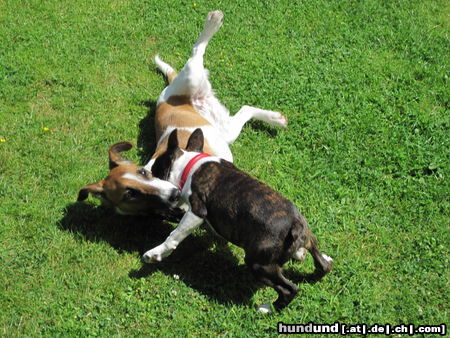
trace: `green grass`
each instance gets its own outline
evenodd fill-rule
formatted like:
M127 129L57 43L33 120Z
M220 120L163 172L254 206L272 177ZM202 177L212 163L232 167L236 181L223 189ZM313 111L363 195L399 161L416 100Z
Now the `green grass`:
M448 324L449 314L449 104L449 6L447 1L398 0L374 1L212 1L138 0L22 1L4 0L0 2L0 336L69 335L225 335L252 336L274 335L278 320L287 323L383 323ZM295 202L310 222L324 252L335 258L334 270L319 283L299 283L300 294L283 313L265 316L255 312L255 305L276 298L274 290L256 288L244 266L242 249L220 243L203 229L187 239L165 263L148 266L142 264L139 255L164 239L174 225L143 217L119 217L91 202L86 204L75 204L78 189L107 175L107 148L117 141L131 141L139 146L127 154L128 158L144 163L153 144L150 113L165 82L150 60L157 53L180 70L203 26L205 14L211 9L223 9L226 23L209 45L205 61L218 96L234 114L244 103L282 112L289 118L289 129L279 130L257 123L248 124L232 148L236 165L267 183ZM295 261L285 266L291 279L313 269L309 258L304 265Z

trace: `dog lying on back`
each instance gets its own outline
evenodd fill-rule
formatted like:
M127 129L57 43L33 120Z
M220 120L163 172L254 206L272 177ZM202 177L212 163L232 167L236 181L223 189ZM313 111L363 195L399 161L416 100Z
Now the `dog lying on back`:
M278 298L273 305L279 311L290 303L298 291L298 287L283 276L281 266L291 258L302 259L307 249L314 259L316 276L321 277L331 270L332 262L331 258L319 252L317 240L310 230L306 221L294 204L269 187L236 168L232 163L214 156L202 153L204 140L202 129L196 129L189 138L185 151L179 148L176 128L169 136L167 151L156 159L152 169L154 176L172 183L182 189L180 202L188 204L188 210L177 227L162 244L146 252L143 257L146 262L160 261L171 254L186 237L206 220L217 233L232 243L245 249L245 262L257 279L276 290ZM259 310L267 312L267 305L263 305Z

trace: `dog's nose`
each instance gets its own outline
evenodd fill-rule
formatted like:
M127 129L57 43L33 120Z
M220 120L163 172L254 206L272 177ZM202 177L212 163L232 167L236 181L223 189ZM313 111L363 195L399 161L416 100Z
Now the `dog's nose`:
M181 191L178 189L173 189L173 190L169 198L169 202L173 203L178 201L181 195Z

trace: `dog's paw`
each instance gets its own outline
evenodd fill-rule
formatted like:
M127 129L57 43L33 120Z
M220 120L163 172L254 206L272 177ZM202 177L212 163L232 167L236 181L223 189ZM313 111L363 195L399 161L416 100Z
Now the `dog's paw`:
M276 112L272 112L271 117L270 115L270 120L268 121L271 125L276 126L283 127L287 127L288 123L288 121L286 117L280 113Z
M331 271L333 264L333 260L330 256L323 254L321 254L323 259L327 262L324 264L323 265L323 274L325 274Z
M173 250L169 250L165 249L164 245L160 245L160 246L154 248L144 253L143 257L144 262L149 263L160 262L165 258L170 255Z
M216 10L208 13L206 20L206 24L208 25L212 25L220 27L222 24L224 20L224 16L222 11L218 10Z
M305 259L307 250L305 250L307 249L303 247L301 248L300 248L294 253L293 258L297 260L302 261Z
M204 30L204 33L206 33L210 36L214 35L220 28L222 25L224 16L223 15L222 11L218 10L214 11L212 11L207 14Z
M142 256L142 257L145 263L151 263L160 262L162 259L161 255L156 254L149 251Z
M257 307L258 311L264 314L272 313L271 312L271 304L265 303L266 304L262 304Z

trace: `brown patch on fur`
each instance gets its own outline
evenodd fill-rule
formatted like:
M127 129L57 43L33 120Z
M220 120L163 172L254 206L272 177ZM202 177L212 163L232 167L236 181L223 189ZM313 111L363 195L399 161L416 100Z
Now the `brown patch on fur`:
M197 112L192 105L190 98L186 96L172 96L166 101L159 104L156 111L155 124L156 138L159 139L167 128L171 126L176 127L183 127L187 128L192 127L200 127L210 125L210 123Z
M159 104L157 108L155 119L155 123L156 139L159 140L164 132L168 127L183 128L188 128L212 125L196 111L192 105L189 97L185 96L171 96L168 100ZM186 130L178 129L178 140L180 148L185 149L191 133ZM167 150L167 146L169 135L160 141L155 152L152 156L152 158L156 158L163 154ZM212 149L205 139L204 147L204 151L212 154Z

